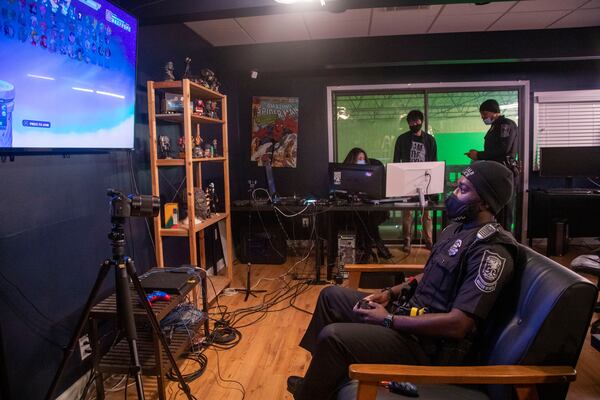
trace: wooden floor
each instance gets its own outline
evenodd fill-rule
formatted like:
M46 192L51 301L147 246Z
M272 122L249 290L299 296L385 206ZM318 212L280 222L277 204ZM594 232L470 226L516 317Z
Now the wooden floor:
M250 326L240 329L243 335L240 343L230 350L207 350L208 366L204 375L191 383L192 392L197 399L221 400L242 399L242 386L245 393L245 399L250 400L292 399L286 388L286 378L290 375L303 375L310 360L309 354L297 345L311 317L306 313L289 307L284 310L267 314L264 319ZM567 398L571 400L600 399L600 353L591 348L588 334L577 368L577 380L572 384ZM261 278L258 288L272 291L284 286L283 280L277 278L291 266L291 260L285 265L280 266L264 265L252 265L252 282L258 282ZM261 304L262 298L251 298L246 302L241 294L230 296L220 296L219 303L223 306L227 306L229 311ZM324 286L311 286L306 292L298 296L294 306L310 311L314 308L318 294ZM235 274L233 287L244 284L246 266L237 264L234 269ZM427 257L428 251L420 249L402 262L413 263L424 261ZM178 390L176 383L171 383L167 389L167 399L185 399L184 394ZM311 277L313 273L312 264L301 263L298 269L300 276ZM567 265L575 255L584 253L581 248L564 257L554 259ZM183 372L192 372L196 366L185 362L182 366ZM149 379L145 379L147 391L155 389L156 385ZM128 398L135 398L135 390L131 386L128 393ZM110 398L123 398L123 392L113 394ZM403 254L398 250L394 249L394 254ZM282 304L279 308L284 308L286 304ZM287 278L290 284L294 282Z

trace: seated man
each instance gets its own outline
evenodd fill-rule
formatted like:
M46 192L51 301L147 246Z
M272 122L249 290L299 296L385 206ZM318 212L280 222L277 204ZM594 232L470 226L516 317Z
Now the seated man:
M319 296L315 312L300 345L312 353L312 359L304 378L288 377L288 388L296 400L331 399L348 378L348 365L355 363L374 363L426 365L461 364L470 346L500 295L502 289L513 275L513 261L517 247L514 238L495 222L495 216L512 196L512 173L501 164L489 161L479 161L465 169L456 189L446 201L447 216L456 221L443 231L433 249L422 274L402 284L365 297L366 302L358 302L365 294L351 289L334 286L324 289Z

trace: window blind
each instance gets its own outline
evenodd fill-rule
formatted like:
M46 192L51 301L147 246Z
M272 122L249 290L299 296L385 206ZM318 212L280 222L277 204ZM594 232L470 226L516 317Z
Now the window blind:
M575 147L600 146L600 90L584 91L546 92L534 94L535 98L534 111L534 143L533 170L539 170L540 148L549 147Z

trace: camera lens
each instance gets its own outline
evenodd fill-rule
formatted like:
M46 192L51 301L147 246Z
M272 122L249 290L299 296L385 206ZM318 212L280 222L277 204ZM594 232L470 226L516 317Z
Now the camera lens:
M150 195L140 195L138 196L130 195L131 205L131 216L138 217L153 217L157 216L160 210L160 200L158 197Z

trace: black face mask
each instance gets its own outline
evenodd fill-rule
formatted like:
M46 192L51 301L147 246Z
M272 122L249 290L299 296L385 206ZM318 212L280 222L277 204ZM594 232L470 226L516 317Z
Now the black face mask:
M422 124L417 124L419 125L409 125L409 128L412 133L416 133L420 131L422 127Z
M476 217L479 212L478 201L465 202L461 201L452 193L445 201L445 205L448 218L449 218L457 222L467 223L473 221Z

